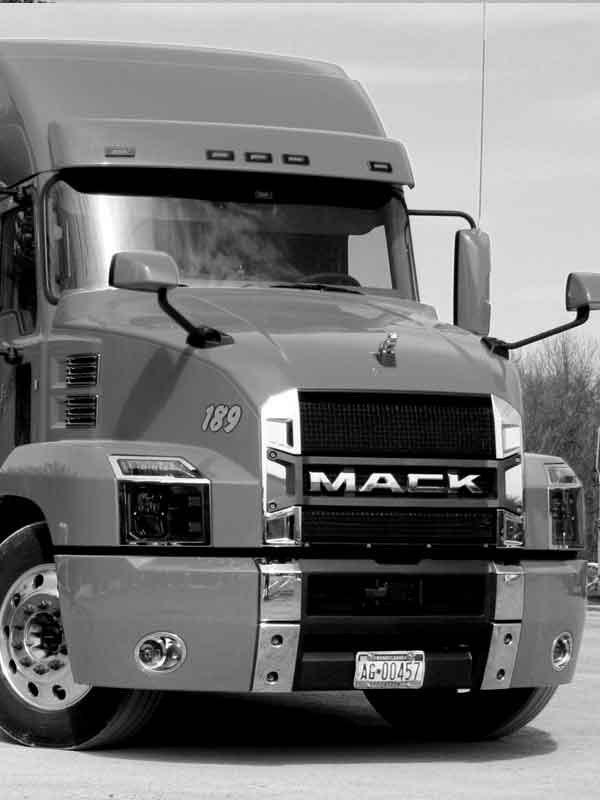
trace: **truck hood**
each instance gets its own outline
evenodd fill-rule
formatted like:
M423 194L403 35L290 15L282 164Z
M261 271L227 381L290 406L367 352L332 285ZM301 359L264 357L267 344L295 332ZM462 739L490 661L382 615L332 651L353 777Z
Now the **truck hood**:
M235 344L192 351L195 357L210 362L226 374L259 405L271 394L289 388L375 391L380 390L496 394L520 409L520 389L515 367L507 361L491 354L478 337L451 325L440 323L431 307L399 298L392 293L351 293L293 289L248 287L220 289L179 288L169 293L170 302L195 324L211 326L231 335ZM156 296L141 292L106 289L68 292L60 300L54 321L54 329L101 331L149 340L163 347L187 350L185 333L158 308ZM375 357L380 343L392 332L397 333L396 366L382 366Z

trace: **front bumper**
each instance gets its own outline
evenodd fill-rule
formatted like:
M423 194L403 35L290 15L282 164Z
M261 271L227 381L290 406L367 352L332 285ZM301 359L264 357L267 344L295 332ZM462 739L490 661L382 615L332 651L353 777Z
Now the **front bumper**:
M64 626L75 680L93 685L145 689L208 691L276 691L352 689L355 653L359 650L391 650L422 649L426 654L425 688L445 687L494 689L557 685L572 680L582 635L585 611L585 562L578 560L523 560L517 565L505 565L485 560L444 561L432 559L413 564L378 563L372 560L301 559L287 564L260 564L259 559L194 557L183 554L175 556L61 555L56 558ZM134 659L135 644L152 631L172 631L186 642L187 659L175 672L155 674L140 670ZM551 653L553 639L566 630L574 637L574 657L560 673L552 668Z

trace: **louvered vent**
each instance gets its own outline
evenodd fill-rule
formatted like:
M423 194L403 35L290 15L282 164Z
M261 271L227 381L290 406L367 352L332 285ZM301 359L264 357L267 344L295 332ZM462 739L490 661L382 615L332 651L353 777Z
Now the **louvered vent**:
M69 387L76 387L93 386L97 385L98 380L99 354L75 354L68 356L65 360L65 384Z
M97 395L72 395L65 398L65 423L67 428L92 428L96 426L97 422L97 413L98 399Z

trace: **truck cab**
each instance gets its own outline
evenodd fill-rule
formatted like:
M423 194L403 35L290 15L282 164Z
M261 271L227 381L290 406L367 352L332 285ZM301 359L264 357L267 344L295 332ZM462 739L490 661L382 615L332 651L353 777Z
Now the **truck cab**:
M366 92L335 65L272 56L156 46L24 41L3 44L0 63L0 728L20 743L69 748L98 747L131 736L174 691L284 692L361 689L379 712L408 735L481 738L505 735L527 723L573 675L583 629L585 601L581 484L560 457L524 454L519 376L507 355L512 345L489 338L489 240L466 213L411 210L407 197L414 181L405 146L388 138ZM423 213L456 215L454 320L445 323L421 298L409 219ZM568 281L567 304L581 322L600 298L597 276L578 274Z

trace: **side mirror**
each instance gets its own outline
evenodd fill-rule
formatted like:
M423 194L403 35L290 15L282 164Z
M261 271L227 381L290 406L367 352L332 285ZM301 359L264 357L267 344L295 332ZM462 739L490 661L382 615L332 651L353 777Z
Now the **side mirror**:
M454 272L454 324L481 336L487 336L489 332L491 311L490 298L490 280L491 264L489 235L476 228L469 230L458 230L455 237Z
M566 307L567 311L576 311L585 306L592 310L596 310L600 309L600 274L590 273L572 273L568 276L566 288Z
M576 317L573 321L518 341L508 342L502 340L484 336L482 340L491 351L506 358L510 350L522 347L572 329L585 323L588 319L591 311L600 309L600 274L592 273L571 273L568 277L566 287L566 311L576 311Z
M162 288L166 289L179 285L179 273L177 265L173 258L167 253L159 251L124 251L115 253L111 261L109 277L109 284L116 288L152 292L156 292Z

